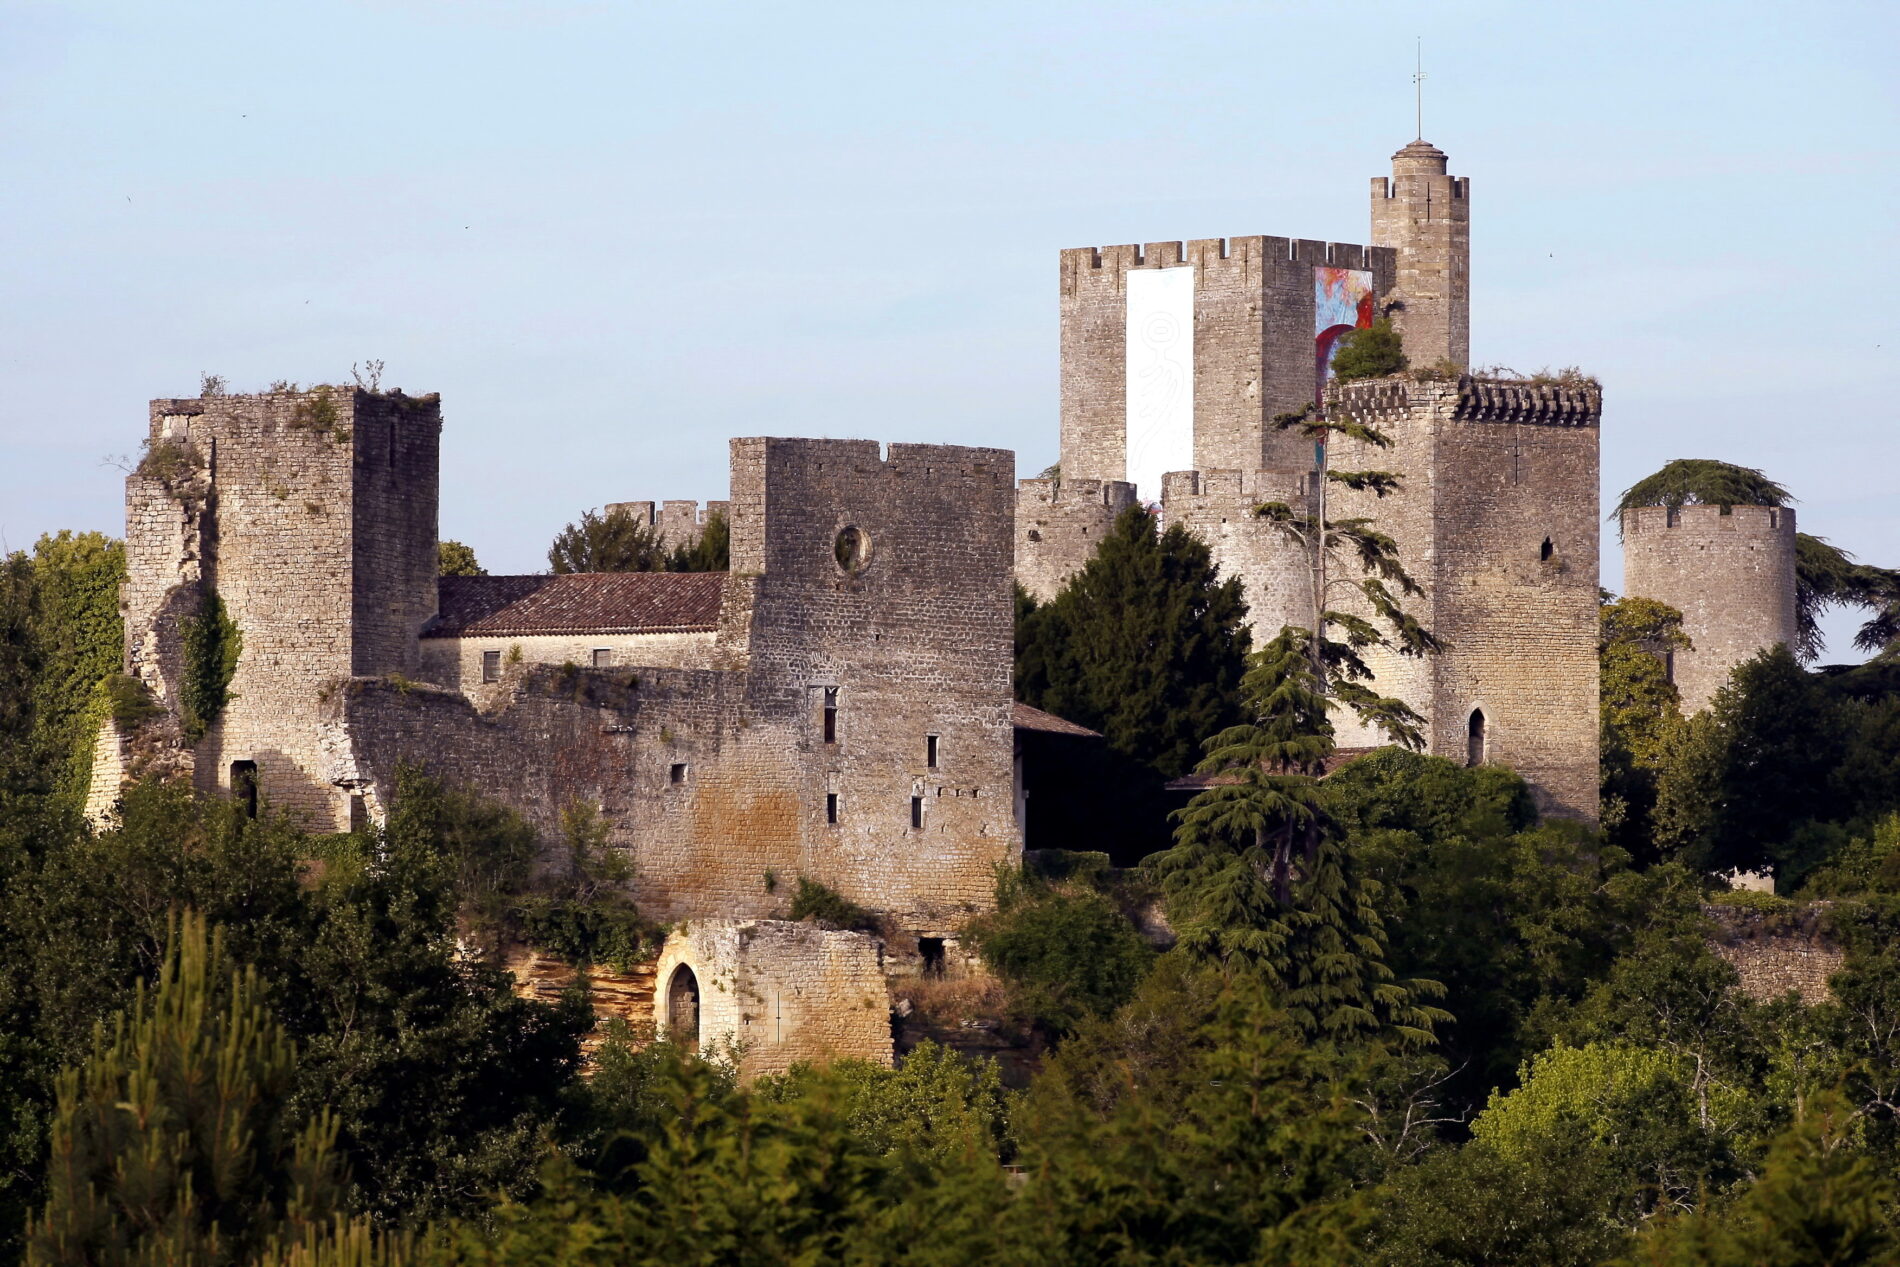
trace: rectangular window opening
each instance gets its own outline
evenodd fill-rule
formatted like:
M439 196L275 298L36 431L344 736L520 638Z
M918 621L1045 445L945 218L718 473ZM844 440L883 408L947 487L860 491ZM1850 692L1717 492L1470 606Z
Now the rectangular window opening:
M927 767L933 769L938 768L940 751L939 742L939 736L932 734L926 736L925 753Z
M496 650L482 652L482 674L481 679L483 683L493 683L500 681L501 659L501 652Z
M612 663L612 648L595 648L592 652L592 667L599 669L611 667Z
M910 816L910 824L913 829L922 829L924 822L924 797L914 795L911 799Z
M826 793L825 803L826 820L828 824L837 824L839 820L839 797L837 793Z
M688 772L688 766L684 763L673 763L669 769L669 782L676 785L686 783Z
M257 765L254 761L245 760L232 762L229 769L231 794L234 800L241 806L246 817L254 820L258 815Z
M823 720L823 742L829 744L837 742L838 694L838 687L825 688L824 695Z

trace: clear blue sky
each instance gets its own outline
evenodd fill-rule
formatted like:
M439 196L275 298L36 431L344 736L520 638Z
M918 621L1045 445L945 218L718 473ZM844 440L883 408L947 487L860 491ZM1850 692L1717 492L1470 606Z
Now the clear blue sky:
M729 435L813 434L1008 445L1026 474L1052 461L1056 443L1056 250L1068 246L1259 233L1364 241L1367 181L1412 134L1412 37L1426 37L1426 133L1473 182L1474 358L1524 369L1577 363L1605 380L1604 485L1611 494L1674 456L1711 456L1762 467L1796 492L1802 525L1877 563L1900 566L1895 299L1900 6L1892 3L912 4L565 3L549 0L62 4L0 3L0 532L14 549L57 527L121 529L121 475L100 460L137 447L149 396L194 394L201 370L244 388L346 377L352 360L385 359L388 384L445 396L443 534L469 541L492 571L537 570L550 535L581 510L610 500L723 496Z

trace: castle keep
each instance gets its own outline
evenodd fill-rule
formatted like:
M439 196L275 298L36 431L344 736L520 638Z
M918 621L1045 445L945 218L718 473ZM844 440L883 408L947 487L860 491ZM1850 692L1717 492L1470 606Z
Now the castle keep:
M440 401L350 387L152 401L146 458L126 483L125 671L149 689L163 717L122 735L109 719L98 738L89 813L108 816L125 778L160 772L341 832L383 819L399 766L412 762L514 808L552 843L573 806L601 815L642 910L675 926L652 977L652 1015L663 1031L707 1049L739 1043L748 1074L839 1054L890 1060L889 978L942 960L968 916L991 904L996 868L1020 860L1027 801L1024 754L1100 736L1012 701L1012 582L1047 600L1084 565L1122 512L1141 503L1204 538L1224 572L1242 579L1257 642L1314 618L1314 560L1254 513L1263 502L1375 521L1426 593L1407 605L1447 646L1423 660L1371 653L1377 684L1424 716L1428 751L1462 762L1508 764L1526 777L1545 812L1596 817L1600 390L1591 379L1499 379L1469 372L1469 185L1422 139L1404 147L1371 189L1371 245L1256 236L1069 249L1060 253L1060 470L1018 483L1007 450L776 437L732 440L728 500L614 503L673 549L697 543L714 513L729 527L729 572L437 577ZM1680 607L1696 647L1673 666L1688 708L1701 707L1737 661L1795 635L1792 511L1690 507L1627 512L1628 589ZM1405 375L1339 385L1330 368L1342 335L1392 320L1413 368ZM801 876L876 914L882 935L830 931L775 918ZM1387 434L1388 450L1340 440L1327 455L1275 417L1318 404ZM1325 480L1324 470L1391 470L1404 486L1383 500ZM1343 748L1381 742L1341 715Z
M1428 591L1411 609L1447 646L1424 660L1374 655L1379 689L1398 695L1427 719L1428 751L1462 761L1503 761L1525 774L1544 810L1588 819L1596 816L1596 639L1600 391L1593 384L1543 385L1475 379L1469 375L1469 181L1448 174L1446 154L1420 139L1393 155L1393 175L1371 181L1371 246L1260 236L1065 250L1060 257L1062 479L1025 481L1018 496L1018 576L1036 597L1048 597L1080 566L1118 508L1141 498L1204 538L1224 573L1242 578L1257 643L1287 625L1312 626L1314 572L1308 555L1253 512L1264 501L1317 510L1322 486L1313 442L1273 419L1319 401L1388 433L1391 450L1338 443L1327 467L1395 471L1404 488L1386 499L1328 485L1328 517L1366 516L1396 540L1403 565ZM1391 319L1415 368L1414 381L1331 387L1330 364L1340 336ZM1339 741L1350 748L1383 742L1343 715Z

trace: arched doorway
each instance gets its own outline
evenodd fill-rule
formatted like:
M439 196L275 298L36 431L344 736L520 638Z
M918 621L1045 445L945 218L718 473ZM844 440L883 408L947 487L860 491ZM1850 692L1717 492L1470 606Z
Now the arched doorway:
M687 965L681 964L673 972L667 990L667 1037L669 1041L689 1051L698 1051L700 1026L700 994L695 972Z
M1483 764L1486 752L1487 732L1486 719L1481 709L1474 708L1469 716L1468 731L1467 765L1473 767Z

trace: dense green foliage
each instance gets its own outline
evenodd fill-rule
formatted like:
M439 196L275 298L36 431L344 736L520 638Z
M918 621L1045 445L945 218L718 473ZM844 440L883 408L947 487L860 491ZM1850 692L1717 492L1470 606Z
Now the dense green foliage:
M1352 330L1340 338L1331 364L1335 379L1340 382L1388 376L1405 370L1409 363L1404 353L1401 339L1389 318L1379 318L1370 327Z
M708 572L729 570L729 526L724 515L710 512L697 541L669 549L656 528L623 509L615 508L604 514L591 510L584 512L579 522L567 525L555 538L547 555L553 573L668 571L675 572Z
M1239 683L1249 642L1239 581L1221 579L1205 544L1177 524L1157 534L1153 514L1136 507L1123 513L1086 566L1048 603L1038 606L1023 596L1018 599L1016 681L1018 699L1104 734L1111 749L1142 762L1168 778L1192 768L1202 740L1237 719Z
M185 737L195 743L224 710L242 649L242 637L220 596L208 592L198 613L179 622L184 664L180 687L180 701Z
M1407 621L1371 520L1325 525L1285 507L1277 523L1320 548L1319 584L1389 588L1376 628L1326 610L1248 655L1239 597L1194 538L1128 515L1078 582L1045 608L1019 602L1019 676L1050 710L1109 732L1112 756L1150 781L1198 765L1202 785L1148 866L1116 868L1086 815L1066 842L998 875L997 903L959 931L994 979L947 955L906 997L961 999L961 1022L899 1032L896 1067L848 1060L742 1084L734 1068L612 1023L582 1078L583 997L548 1005L518 997L495 952L523 940L576 961L631 966L664 936L630 900L628 866L595 808L574 803L544 840L518 815L405 768L384 829L323 838L174 784L134 784L107 831L77 821L73 774L102 715L136 727L154 706L140 683L117 677L116 548L104 539L54 538L0 566L0 1263L408 1264L1498 1264L1888 1264L1900 1258L1900 673L1890 661L1812 674L1785 648L1743 664L1704 714L1684 719L1661 657L1683 644L1679 614L1635 599L1602 609L1603 827L1543 820L1518 776L1389 747L1341 764L1332 722L1350 707L1403 740L1416 721L1372 692L1350 663L1371 636L1429 653L1430 634ZM1716 937L1716 917L1845 949L1829 1000L1751 997ZM875 931L873 915L804 876L781 899L790 918ZM1107 777L1096 796L1158 837L1169 829L1160 797L1129 797ZM1781 895L1730 893L1716 872L1771 867ZM238 634L213 622L197 658L222 674ZM964 1054L1014 1041L1012 1062Z
M1625 490L1614 509L1617 514L1634 507L1659 506L1680 508L1686 505L1733 506L1787 506L1790 497L1788 491L1758 470L1710 459L1677 459Z
M473 548L459 541L446 540L438 543L438 573L444 576L488 576L486 569L480 566Z

